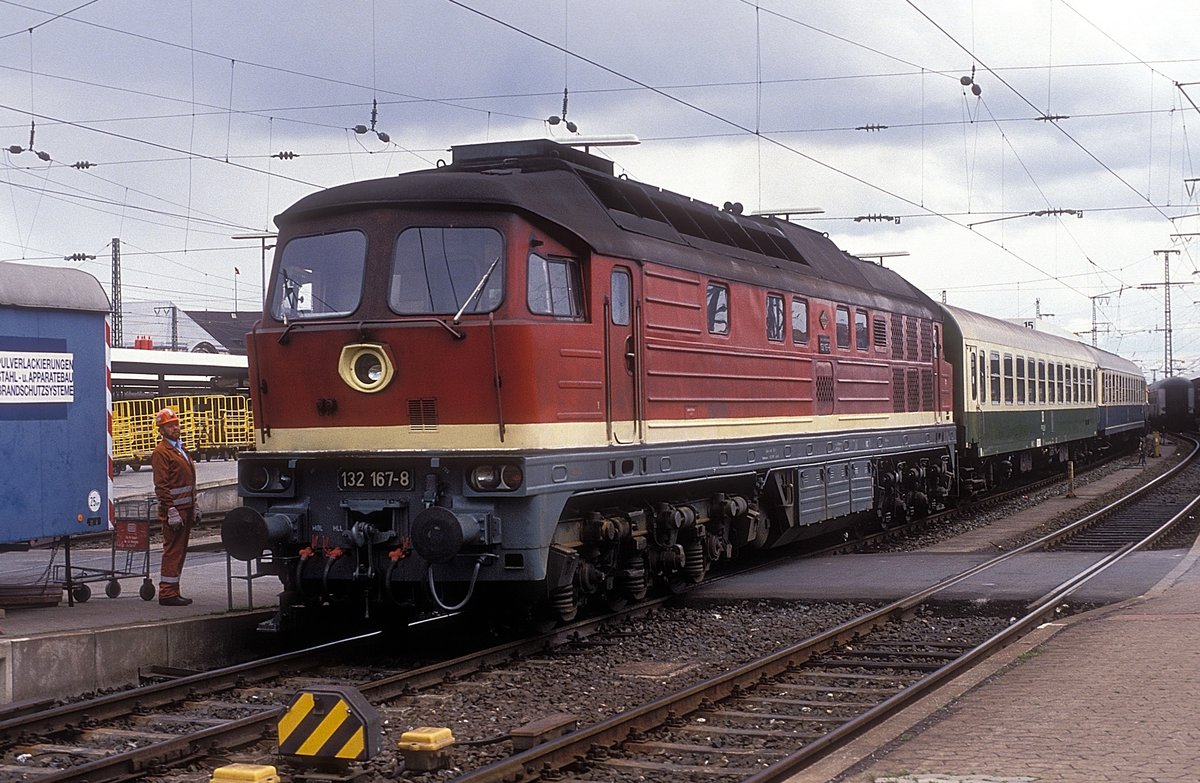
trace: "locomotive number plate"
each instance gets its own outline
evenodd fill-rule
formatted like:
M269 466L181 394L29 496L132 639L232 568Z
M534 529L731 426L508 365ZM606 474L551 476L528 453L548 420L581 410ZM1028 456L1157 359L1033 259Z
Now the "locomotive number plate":
M339 469L337 473L337 486L339 491L370 491L411 490L413 485L412 471L401 469L370 468L372 469Z

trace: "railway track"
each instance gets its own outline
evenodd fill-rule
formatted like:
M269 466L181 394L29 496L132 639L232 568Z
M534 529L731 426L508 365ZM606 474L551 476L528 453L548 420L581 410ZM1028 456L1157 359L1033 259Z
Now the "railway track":
M858 616L712 679L631 709L513 756L499 758L464 776L462 780L529 780L541 773L611 781L629 774L712 776L714 757L725 760L733 777L746 777L788 762L798 744L815 754L875 721L984 655L993 638L1013 639L1008 613L955 620L950 631L927 605L937 590L1025 550L1016 550L896 604ZM269 759L270 736L290 694L305 682L336 680L356 687L375 704L451 686L500 693L496 681L524 661L540 666L539 657L609 645L622 634L611 616L577 623L546 635L419 668L388 672L328 667L330 659L346 660L355 648L378 643L376 634L61 707L0 711L0 735L3 739L0 780L97 781L137 779L153 769L192 762L225 748L256 744ZM653 613L665 598L627 609L622 616L631 618ZM1039 618L1059 604L1049 599Z
M1053 616L1077 588L1133 551L1146 546L1178 524L1200 500L1194 490L1185 503L1165 503L1152 497L1182 472L1196 471L1196 443L1191 454L1174 469L1115 503L1053 533L948 578L920 592L713 679L454 779L456 783L481 783L543 780L572 781L613 780L619 769L676 781L738 779L751 783L780 783L826 752L865 731ZM1149 521L1155 510L1168 515L1141 529L1130 528L1112 550L1029 607L1023 615L998 624L991 634L931 643L920 612L943 589L1023 553L1043 549L1069 539L1130 507L1141 507L1133 516Z

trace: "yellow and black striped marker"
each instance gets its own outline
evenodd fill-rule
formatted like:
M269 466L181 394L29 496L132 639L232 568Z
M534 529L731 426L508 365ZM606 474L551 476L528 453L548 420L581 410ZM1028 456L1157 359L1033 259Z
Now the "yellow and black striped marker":
M352 762L369 760L380 751L382 743L381 721L378 713L358 690L343 686L322 686L318 688L300 691L293 698L278 724L279 754L310 761L337 761Z

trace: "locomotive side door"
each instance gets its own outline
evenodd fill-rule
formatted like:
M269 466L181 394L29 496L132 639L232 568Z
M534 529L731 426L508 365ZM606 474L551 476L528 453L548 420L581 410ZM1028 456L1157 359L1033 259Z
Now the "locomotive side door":
M627 444L636 442L639 436L640 348L638 337L641 314L634 288L634 277L629 268L615 265L610 272L609 288L605 298L605 395L606 417L610 442Z

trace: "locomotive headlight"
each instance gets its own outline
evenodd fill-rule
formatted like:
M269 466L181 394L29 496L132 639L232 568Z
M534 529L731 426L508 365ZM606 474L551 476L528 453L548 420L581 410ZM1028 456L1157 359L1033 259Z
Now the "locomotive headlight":
M263 465L247 465L243 472L241 482L244 487L250 491L255 492L263 492L268 490L271 486L273 482L273 472Z
M382 363L378 357L371 353L363 353L355 360L354 373L359 382L365 386L377 385L385 374Z
M243 493L260 494L280 494L289 493L294 482L294 468L290 463L241 460L238 466L238 482Z
M340 356L338 371L344 382L354 390L366 393L374 393L382 390L389 384L394 374L394 365L387 347L381 344L367 343L344 345Z
M502 466L501 473L501 482L504 487L514 490L519 488L523 481L523 472L519 465L510 464Z
M470 483L477 490L487 491L496 489L499 485L500 479L500 475L495 466L489 465L482 465L474 468L470 475Z
M523 481L523 473L519 465L513 464L505 464L501 465L480 465L473 468L468 475L469 484L477 491L512 491L518 489Z

